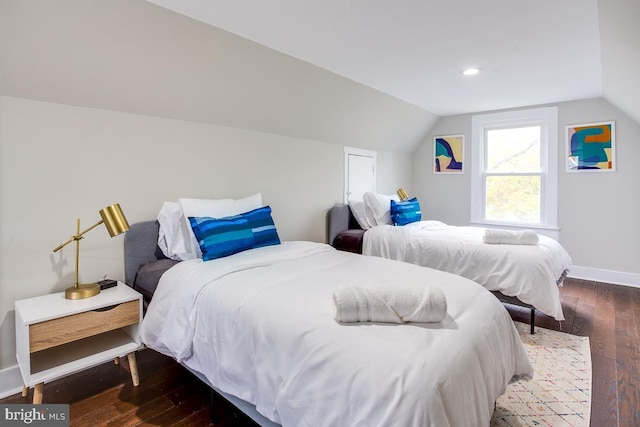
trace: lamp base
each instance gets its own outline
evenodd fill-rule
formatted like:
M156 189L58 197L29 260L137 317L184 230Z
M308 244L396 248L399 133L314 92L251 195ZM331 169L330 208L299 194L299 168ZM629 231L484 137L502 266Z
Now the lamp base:
M67 288L65 291L65 299L82 299L92 297L99 294L101 290L99 284L92 283L90 284L84 284Z

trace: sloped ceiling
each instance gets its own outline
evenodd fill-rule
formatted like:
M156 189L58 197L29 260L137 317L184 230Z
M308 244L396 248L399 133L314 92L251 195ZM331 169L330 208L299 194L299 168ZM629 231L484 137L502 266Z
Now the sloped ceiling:
M638 85L632 77L640 64L640 0L544 0L529 2L506 0L414 0L398 2L383 0L241 0L148 0L162 6L242 36L404 100L441 116L583 99L603 96L640 122ZM470 66L482 68L481 74L466 79L459 71Z
M438 116L410 103L247 39L142 0L0 0L0 95L17 97L233 127L363 148L410 153L424 138Z
M382 0L233 0L93 0L0 0L0 95L11 96L235 127L377 150L412 152L442 115L516 107L602 96L640 123L640 88L636 77L640 64L640 0L545 0L527 3L510 0L412 0L399 3ZM484 68L476 78L466 79L458 71L472 65Z

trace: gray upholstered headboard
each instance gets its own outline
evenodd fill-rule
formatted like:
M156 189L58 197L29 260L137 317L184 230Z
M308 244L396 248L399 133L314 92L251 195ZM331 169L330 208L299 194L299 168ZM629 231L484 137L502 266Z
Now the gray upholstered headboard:
M338 234L349 229L361 229L354 217L348 204L336 204L327 212L327 234L328 244L332 244Z
M158 221L154 220L150 221L145 221L132 224L124 237L124 255L125 281L129 286L133 286L137 271L140 265L150 262L165 258L157 243L158 239L159 225Z

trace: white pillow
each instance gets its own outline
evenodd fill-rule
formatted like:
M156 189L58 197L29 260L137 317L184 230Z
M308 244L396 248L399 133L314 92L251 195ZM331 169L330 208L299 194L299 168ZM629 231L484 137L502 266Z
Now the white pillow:
M181 261L196 258L196 254L190 253L187 247L188 240L184 237L189 237L188 230L185 228L185 224L179 203L175 202L164 202L162 207L157 217L159 223L158 246L166 257L174 260Z
M367 230L373 226L367 221L365 214L365 205L364 201L358 200L353 200L349 199L348 202L351 212L358 223L362 229Z
M393 225L390 213L390 206L391 200L399 201L399 197L396 195L386 195L369 192L365 192L363 197L365 208L365 218L372 226L385 225Z
M221 218L241 214L259 208L263 206L260 192L242 199L219 199L215 200L203 199L193 199L179 198L179 204L182 212L183 222L186 226L188 238L186 238L186 249L196 257L201 259L202 255L199 245L190 225L188 217L202 217Z

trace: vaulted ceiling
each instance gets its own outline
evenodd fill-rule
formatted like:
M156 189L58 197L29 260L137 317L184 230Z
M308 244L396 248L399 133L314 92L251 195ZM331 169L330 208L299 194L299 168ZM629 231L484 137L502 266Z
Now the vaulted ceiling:
M634 78L640 63L640 0L543 0L532 2L505 0L414 0L395 2L384 0L206 0L148 0L154 3L249 39L391 95L441 116L583 99L603 96L640 123L640 87ZM474 77L465 77L460 71L468 67L478 67L482 71Z

